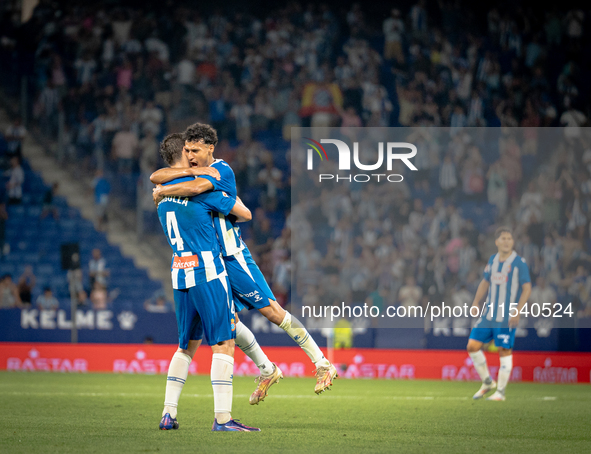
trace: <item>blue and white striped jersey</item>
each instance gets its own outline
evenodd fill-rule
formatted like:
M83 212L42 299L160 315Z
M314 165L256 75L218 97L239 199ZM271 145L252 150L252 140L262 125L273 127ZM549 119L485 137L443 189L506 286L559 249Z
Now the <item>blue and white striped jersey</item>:
M209 282L225 272L225 268L221 258L221 250L212 219L213 213L221 213L227 216L235 204L235 198L221 191L203 193L194 197L165 197L158 205L158 216L173 252L171 268L173 289L186 289L205 282ZM174 180L165 184L173 184L192 180L191 176Z
M491 256L484 270L484 279L490 283L488 295L482 317L484 319L495 322L505 322L509 320L510 308L515 308L512 312L514 313L521 296L523 284L531 282L529 269L524 259L514 251L504 262L500 262L498 253Z
M214 223L222 249L222 255L226 257L233 256L247 247L242 240L240 229L236 224L232 216L230 220L223 212L214 213ZM214 191L224 191L231 197L235 199L237 195L236 182L234 173L231 167L226 162L221 159L216 159L210 166L218 170L220 174L220 180L205 175L198 178L207 178L214 186Z

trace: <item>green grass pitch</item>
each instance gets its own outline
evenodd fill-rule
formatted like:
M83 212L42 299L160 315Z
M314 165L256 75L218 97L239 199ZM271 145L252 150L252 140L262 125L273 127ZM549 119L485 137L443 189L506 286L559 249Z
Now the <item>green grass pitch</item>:
M332 391L316 396L313 392L314 378L286 378L272 388L265 402L257 406L249 406L248 397L255 387L251 377L234 378L234 402L233 416L248 425L261 427L262 433L212 433L213 409L212 390L207 376L190 376L184 388L179 407L180 430L174 431L158 431L166 380L164 375L147 376L143 375L19 373L2 372L0 376L0 452L13 453L55 452L60 453L228 452L247 453L301 453L418 452L424 453L525 452L531 453L552 452L591 452L591 386L585 385L509 384L506 402L473 401L471 397L478 387L478 383L426 381L336 380Z

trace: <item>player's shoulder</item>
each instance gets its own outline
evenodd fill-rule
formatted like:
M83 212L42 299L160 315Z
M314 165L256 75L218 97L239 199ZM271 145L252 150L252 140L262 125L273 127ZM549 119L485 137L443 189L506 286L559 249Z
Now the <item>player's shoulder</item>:
M233 173L233 171L230 165L222 159L215 159L211 166L212 167L216 168L221 174L222 171L226 172L230 172Z
M527 263L525 258L519 255L518 254L515 258L515 261L518 265L527 267Z

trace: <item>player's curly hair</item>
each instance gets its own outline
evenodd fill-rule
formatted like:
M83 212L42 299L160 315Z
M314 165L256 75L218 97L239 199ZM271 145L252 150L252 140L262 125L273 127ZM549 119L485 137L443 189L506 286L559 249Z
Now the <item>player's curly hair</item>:
M159 151L162 158L167 165L171 166L180 159L181 159L183 150L185 143L185 139L184 134L180 133L174 133L165 137L160 146Z
M204 144L217 146L218 140L217 132L214 128L207 124L195 123L187 128L184 134L186 142L198 142L202 141Z
M508 233L512 235L513 235L512 229L510 227L506 226L499 226L495 231L495 240L499 238L503 233Z

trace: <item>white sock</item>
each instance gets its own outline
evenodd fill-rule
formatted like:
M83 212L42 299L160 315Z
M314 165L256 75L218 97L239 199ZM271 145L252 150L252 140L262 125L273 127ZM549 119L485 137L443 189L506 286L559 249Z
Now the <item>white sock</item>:
M317 367L326 367L330 365L330 363L324 356L322 352L317 345L306 329L299 320L286 311L286 314L283 321L279 326L281 328L301 347Z
M510 356L500 357L500 368L498 374L498 382L497 389L500 393L504 394L506 387L510 377L513 365L512 355L508 355Z
M234 359L231 356L219 353L214 353L212 358L211 373L211 380L214 396L214 407L215 417L219 424L225 424L231 419L231 415L233 391L233 384L232 386Z
M469 356L471 357L473 364L483 383L488 384L492 382L488 368L486 358L483 352L480 350L476 352L469 352Z
M175 352L169 366L167 380L164 405L163 416L169 412L172 418L176 418L178 402L182 391L183 386L188 376L189 366L191 362L191 357L181 352Z
M235 343L258 367L262 375L269 375L273 373L274 367L256 340L254 335L249 328L240 321L236 325L236 336Z

